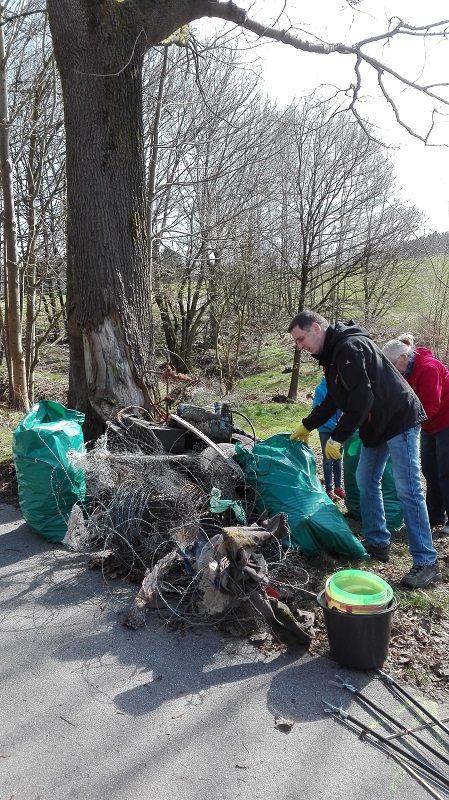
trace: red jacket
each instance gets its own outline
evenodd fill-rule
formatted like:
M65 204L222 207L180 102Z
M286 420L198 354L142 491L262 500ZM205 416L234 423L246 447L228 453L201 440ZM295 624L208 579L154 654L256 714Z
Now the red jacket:
M434 357L431 351L423 346L415 349L415 358L410 376L403 375L422 403L428 419L421 423L422 429L426 434L435 434L449 426L449 370L444 364Z

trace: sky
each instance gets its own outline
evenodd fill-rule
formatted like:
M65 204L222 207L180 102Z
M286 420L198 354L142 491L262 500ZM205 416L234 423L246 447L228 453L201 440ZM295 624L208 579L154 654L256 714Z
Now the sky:
M391 107L380 94L375 73L366 66L362 66L362 91L358 112L373 125L378 138L388 145L397 178L397 190L402 199L415 205L424 213L422 233L449 231L449 106L438 105L438 115L431 115L436 103L386 75L383 80L390 91L404 123L421 135L425 135L433 121L432 146L426 146L399 126ZM449 19L449 5L441 0L429 0L425 4L416 0L362 0L352 9L345 0L252 0L241 0L237 4L247 10L250 18L271 26L287 29L299 38L317 42L350 44L388 31L390 18L399 17L414 27ZM248 59L261 70L267 93L281 105L285 105L322 87L322 91L332 94L349 86L355 81L354 56L335 54L326 55L306 53L284 44L260 39L256 42L252 35L244 33ZM411 80L424 84L447 83L447 87L434 90L449 100L449 39L410 35L390 40L388 44L376 42L364 48L365 52ZM206 30L217 23L203 23Z

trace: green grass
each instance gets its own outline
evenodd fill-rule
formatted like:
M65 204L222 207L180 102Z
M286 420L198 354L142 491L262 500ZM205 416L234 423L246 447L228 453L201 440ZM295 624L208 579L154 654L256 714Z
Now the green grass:
M237 381L234 388L239 394L266 393L273 394L278 393L287 395L290 375L279 375L279 369L269 369L265 371L253 374Z
M291 380L291 373L287 373L283 370L293 365L293 348L274 344L264 349L257 363L257 371L253 368L250 373L236 382L235 389L238 393L247 394L257 393L266 394L283 394L287 395ZM321 379L321 372L314 361L306 357L301 360L298 382L298 391L302 393L311 391Z
M67 380L67 376L63 374L60 374L42 371L40 374L41 377L52 381L59 382L66 382Z
M426 611L429 618L438 618L442 616L449 618L449 597L447 591L439 589L438 585L434 584L426 590L404 591L400 591L399 596L400 605L402 609L422 611Z
M11 460L12 454L12 433L14 429L23 417L24 416L23 412L13 411L2 405L0 413L0 463Z
M310 412L310 407L301 403L293 404L266 403L256 402L246 402L237 409L247 416L253 423L257 436L263 440L277 433L286 432L292 432L299 424L302 418ZM239 418L236 414L236 424L240 426ZM242 427L246 427L243 423Z
M235 388L239 393L244 393L248 394L255 393L282 394L287 395L290 386L291 374L285 374L281 373L279 367L265 370L261 372L250 375L240 380L236 383ZM303 392L315 387L319 381L321 376L316 370L312 373L308 372L306 374L300 373L298 384L298 391Z
M236 386L237 393L242 396L242 402L238 404L238 409L252 421L258 438L265 439L277 433L291 432L298 426L302 419L310 413L312 406L312 394L322 375L315 362L308 358L303 358L301 362L298 383L298 402L290 403L277 403L270 399L277 394L287 396L291 379L291 373L283 373L284 367L292 365L293 353L290 349L286 352L284 347L274 345L264 350L260 371L241 379ZM310 437L310 445L319 445L319 434L315 430ZM260 398L253 399L252 395L260 395ZM236 424L241 425L237 415Z

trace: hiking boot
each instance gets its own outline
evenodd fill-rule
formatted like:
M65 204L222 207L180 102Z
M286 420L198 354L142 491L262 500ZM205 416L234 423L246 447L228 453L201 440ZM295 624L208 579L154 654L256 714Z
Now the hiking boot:
M410 572L403 577L400 582L400 585L406 588L411 588L415 589L427 587L430 583L441 581L443 578L437 561L431 565L416 566L415 564L411 569Z
M330 499L334 502L337 502L338 498L336 494L333 490L326 490L326 493Z
M365 549L372 559L374 559L386 563L389 561L390 545L383 546L377 545L366 540L363 540L362 543Z
M338 498L342 499L345 499L346 495L345 490L341 487L337 487L334 489L334 493Z

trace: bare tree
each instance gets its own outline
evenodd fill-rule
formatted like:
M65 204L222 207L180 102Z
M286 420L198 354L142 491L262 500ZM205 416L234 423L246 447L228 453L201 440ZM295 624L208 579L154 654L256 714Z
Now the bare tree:
M390 312L392 308L397 307L404 298L407 290L423 260L409 260L404 257L404 244L408 242L418 228L421 221L421 215L415 207L407 207L399 202L393 203L386 200L385 205L373 210L367 243L360 262L361 274L359 279L355 278L347 289L341 307L341 313L347 313L349 309L359 309L358 318L369 328L374 331Z
M449 364L449 322L447 311L449 296L449 232L442 233L434 232L426 236L416 237L411 241L403 256L414 266L413 304L412 313L407 317L409 321L407 328L415 333L416 340L431 348L437 357L445 363ZM403 326L401 330L395 329L393 335L403 332Z
M352 90L351 107L356 114L362 68L367 67L374 72L387 101L394 102L385 85L386 74L437 103L447 104L438 86L421 86L369 55L372 38L349 45L329 44L298 38L291 31L281 30L251 18L246 11L232 2L213 2L196 0L149 3L145 0L93 2L89 0L46 0L57 60L63 81L67 152L69 285L68 322L71 349L70 392L72 404L102 418L121 404L150 405L155 392L152 319L148 301L148 254L147 250L141 83L143 54L152 46L158 44L183 25L201 17L217 17L238 25L258 36L269 37L307 52L322 54L337 53L354 59L355 80ZM415 28L400 21L375 39L388 42L400 36L439 36L444 40L447 22L433 23Z
M241 245L248 219L253 217L268 187L266 164L273 137L270 133L272 115L269 104L255 92L255 82L242 81L242 68L238 62L235 46L222 46L213 52L218 67L211 60L212 53L207 51L200 57L198 71L189 73L184 54L180 54L176 72L165 48L161 71L161 81L167 81L165 103L163 102L160 82L154 119L158 122L158 131L152 125L152 139L161 153L155 170L154 144L150 161L150 195L153 274L155 300L159 308L167 346L173 366L184 371L190 368L193 341L206 326L209 345L217 352L218 319L222 317L223 289L227 269L234 272L241 255ZM183 104L177 102L182 90Z
M16 223L16 216L12 177L12 163L10 149L10 124L7 79L7 58L5 45L3 21L0 16L0 165L4 212L5 251L6 261L5 276L6 298L6 335L10 372L10 400L13 407L25 411L29 409L26 377L25 362L22 346L21 323L21 302L20 277L17 248Z
M20 0L4 9L1 32L6 44L2 61L3 76L3 101L8 123L3 127L3 172L4 222L7 268L5 306L7 310L5 335L7 340L6 357L10 382L9 393L11 404L26 409L34 400L34 368L37 362L39 347L48 337L49 329L36 331L36 321L39 316L38 296L45 297L42 293L44 274L43 265L49 263L47 246L51 230L58 232L59 247L64 235L64 205L58 194L64 172L64 148L61 104L50 35L43 10L35 0ZM60 265L65 255L65 244L58 260ZM64 312L56 309L56 315L61 316ZM24 318L25 338L22 342ZM8 80L8 94L6 90L6 73Z
M392 210L394 187L391 166L380 145L371 137L346 113L333 113L330 105L317 98L310 98L299 107L293 106L283 120L279 140L283 142L279 164L281 192L278 234L272 241L274 249L277 245L280 270L284 276L285 297L284 302L285 313L290 316L306 307L317 308L330 317L338 316L356 301L355 286L364 286L364 300L378 298L373 283L379 283L377 276L389 267L395 253L417 224L419 216L415 210L397 208L395 215ZM296 398L299 358L296 353L290 389L290 398ZM369 312L374 316L373 304Z
M40 63L32 59L28 66L34 71L28 82L31 95L31 115L28 111L16 143L18 154L16 161L16 183L18 190L19 243L24 280L25 302L25 357L29 403L34 403L34 371L38 362L40 349L58 329L58 321L65 313L65 303L59 304L55 289L56 276L54 272L54 264L62 265L54 246L49 253L48 240L52 230L64 230L64 205L61 201L60 193L63 188L64 166L64 144L62 138L62 107L58 93L58 84L54 71L54 63L50 49L43 61L40 53ZM46 312L47 322L43 324L42 306ZM24 85L26 76L22 67L20 74ZM29 143L27 148L23 147L24 142Z

